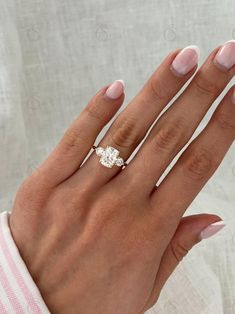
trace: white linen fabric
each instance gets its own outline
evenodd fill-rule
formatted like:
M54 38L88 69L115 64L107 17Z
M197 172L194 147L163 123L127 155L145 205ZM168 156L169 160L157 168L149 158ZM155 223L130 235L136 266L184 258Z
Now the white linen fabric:
M17 314L19 313L46 314L50 313L32 277L27 268L13 239L9 225L9 213L6 211L0 213L0 314Z
M201 60L203 60L213 48L235 36L235 7L234 0L201 0L197 1L143 0L118 1L110 0L66 0L0 0L0 171L0 207L10 211L16 190L23 178L44 159L54 146L70 123L79 113L90 98L100 88L116 79L124 79L127 87L125 106L134 95L167 53L176 48L194 44L201 48ZM197 245L183 261L168 281L162 292L159 302L148 312L162 314L235 314L235 306L235 149L233 145L217 172L194 201L186 213L217 213L227 222L227 226L215 237L204 241ZM196 136L206 124L221 97L219 97L195 133Z

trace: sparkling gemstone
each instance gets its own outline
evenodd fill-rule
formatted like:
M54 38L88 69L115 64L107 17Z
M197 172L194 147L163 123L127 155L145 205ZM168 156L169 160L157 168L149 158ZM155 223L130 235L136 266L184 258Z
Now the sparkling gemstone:
M104 166L110 168L112 168L113 164L114 163L111 163L107 156L103 156L102 158L101 156L100 163Z
M120 157L118 157L115 162L115 166L116 165L120 167L124 165L124 160Z
M101 157L103 155L104 151L105 150L101 147L97 147L96 150L96 154Z
M109 168L112 168L113 164L114 165L119 154L119 151L116 149L110 146L107 146L105 150L104 150L102 155L100 159L100 163L105 166Z

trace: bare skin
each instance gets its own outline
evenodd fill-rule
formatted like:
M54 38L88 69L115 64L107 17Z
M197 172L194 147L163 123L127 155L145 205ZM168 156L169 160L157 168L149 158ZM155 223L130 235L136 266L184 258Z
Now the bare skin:
M124 101L124 93L115 101L104 96L108 86L104 87L93 97L80 115L70 126L57 146L44 162L23 182L17 193L9 223L13 236L21 254L47 305L52 313L80 314L131 314L142 313L155 304L166 281L187 252L200 240L199 233L209 225L222 219L216 215L206 214L182 217L187 208L218 167L235 138L235 105L232 101L233 86L222 100L203 132L188 146L170 172L156 189L156 183L175 156L188 142L199 123L213 102L224 89L235 74L235 66L228 70L222 69L215 65L213 60L220 47L218 47L210 55L185 90L155 124L133 159L123 170L116 166L110 169L106 168L99 163L99 158L93 151L87 160L83 163L99 133L115 114ZM180 49L168 55L137 95L118 116L98 145L104 147L110 145L120 150L120 156L127 160L141 141L167 104L196 71L196 66L186 75L178 76L171 69L171 64Z

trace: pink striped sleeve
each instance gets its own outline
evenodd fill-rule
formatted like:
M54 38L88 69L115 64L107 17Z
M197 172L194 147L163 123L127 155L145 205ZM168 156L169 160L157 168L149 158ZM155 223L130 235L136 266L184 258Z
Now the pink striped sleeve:
M22 258L11 234L8 221L10 213L4 212L0 214L0 314L6 314L8 313L13 314L17 313L22 314L28 313L35 314L45 314L50 313L41 295Z

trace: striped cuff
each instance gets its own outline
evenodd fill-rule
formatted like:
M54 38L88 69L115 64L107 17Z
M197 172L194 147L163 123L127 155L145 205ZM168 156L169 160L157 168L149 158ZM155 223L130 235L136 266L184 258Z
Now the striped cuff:
M13 314L17 313L23 314L27 313L36 314L45 314L50 313L45 303L44 302L39 290L36 285L27 268L12 237L8 222L10 213L4 212L0 214L0 314Z

